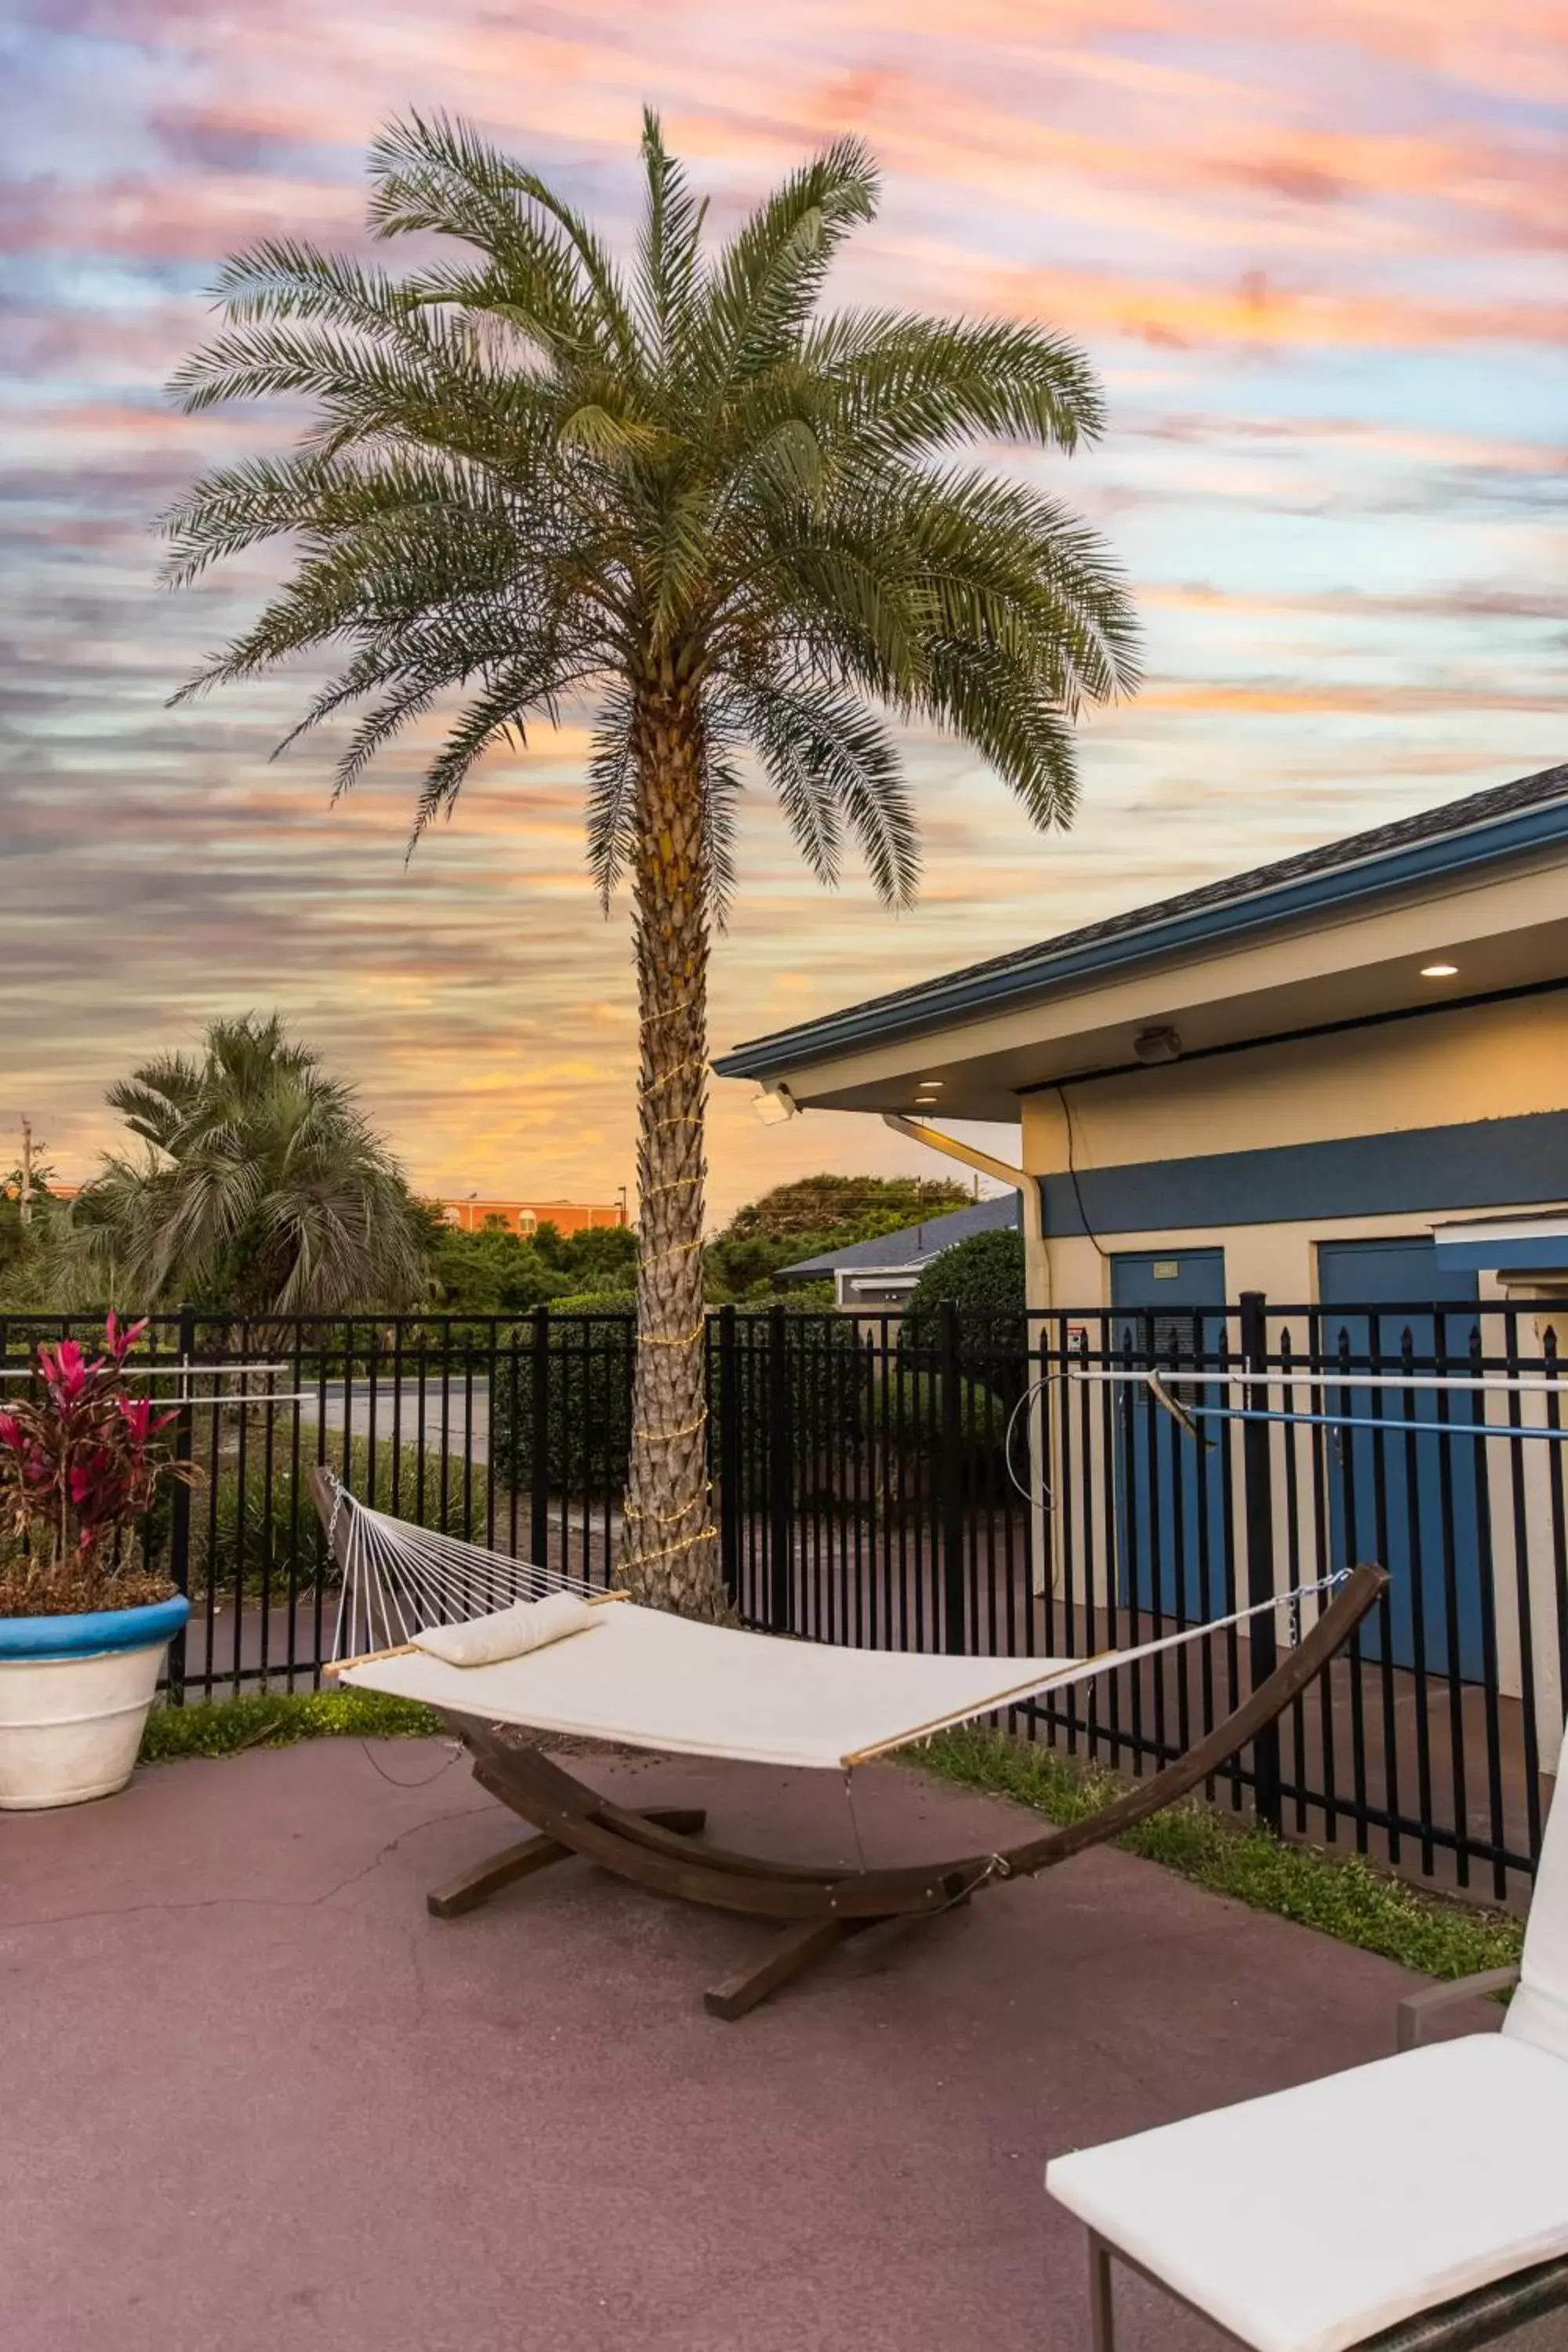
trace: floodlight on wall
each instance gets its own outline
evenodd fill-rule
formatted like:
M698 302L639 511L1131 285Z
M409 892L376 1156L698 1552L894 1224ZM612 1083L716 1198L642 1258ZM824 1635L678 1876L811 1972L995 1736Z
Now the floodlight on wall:
M1430 979L1443 979L1457 976L1458 968L1451 962L1437 961L1421 968L1420 976Z
M1181 1056L1182 1047L1179 1034L1172 1025L1158 1025L1149 1027L1138 1033L1133 1041L1133 1052L1138 1061L1145 1065L1156 1065L1173 1061Z
M752 1109L763 1125L771 1126L784 1123L799 1114L799 1108L787 1086L781 1082L775 1088L761 1087L752 1099Z

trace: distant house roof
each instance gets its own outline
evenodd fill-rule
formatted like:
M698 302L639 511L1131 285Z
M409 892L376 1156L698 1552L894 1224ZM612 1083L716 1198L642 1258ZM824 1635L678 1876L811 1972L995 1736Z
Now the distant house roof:
M1051 987L1225 936L1229 937L1422 880L1478 867L1550 841L1568 841L1568 764L1563 764L1079 929L738 1046L713 1065L721 1076L758 1076L842 1049L864 1046L955 1018L974 1017Z
M1020 1223L1018 1193L1010 1192L889 1234L820 1254L781 1269L783 1276L805 1280L827 1278L842 1271L916 1271L953 1244L981 1232L1016 1227Z

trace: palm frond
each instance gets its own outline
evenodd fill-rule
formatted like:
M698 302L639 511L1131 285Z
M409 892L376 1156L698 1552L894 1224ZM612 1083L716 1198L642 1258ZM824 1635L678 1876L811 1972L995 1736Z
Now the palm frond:
M633 746L634 705L629 690L618 686L606 695L596 716L587 768L586 833L588 865L602 907L607 915L615 893L635 857L637 839L636 807L637 768Z
M540 633L488 677L449 730L443 746L426 769L408 843L410 856L422 834L438 815L449 815L465 780L486 752L500 741L519 751L527 744L527 720L537 712L554 725L562 698L590 673L546 633Z
M637 303L646 339L657 366L673 359L683 342L700 279L702 228L708 206L691 196L682 167L665 149L658 116L644 107L642 147L647 191L638 243Z
M1068 821L1077 790L1072 724L1083 710L1137 686L1138 643L1125 583L1098 536L1057 500L953 453L997 438L1070 454L1103 430L1103 399L1073 342L1027 321L936 320L889 310L822 314L826 278L843 239L876 212L878 173L858 140L839 140L788 177L710 261L702 250L705 214L651 110L643 121L644 207L629 275L561 193L463 123L418 112L388 126L371 149L370 226L380 239L447 239L401 275L281 236L260 241L224 272L221 331L175 379L187 407L282 394L310 411L295 450L211 471L164 517L168 579L179 584L277 537L292 542L286 578L185 694L325 651L332 663L289 737L342 720L334 783L346 791L407 726L455 703L416 800L410 842L452 804L477 760L583 694L598 709L585 782L588 867L606 901L637 859L644 784L637 699L654 679L680 684L682 790L700 795L704 864L715 912L735 890L735 811L754 754L811 871L831 883L853 843L889 903L908 904L919 878L918 835L893 728L927 722L974 744L1042 825ZM256 1106L237 1076L202 1135L216 1189L191 1232L220 1226L221 1162ZM301 1261L314 1255L335 1214L327 1194L290 1213ZM136 1109L148 1132L175 1132L176 1115L149 1095ZM301 1112L290 1148L303 1165L314 1129Z
M1008 438L1070 452L1099 437L1105 425L1104 403L1097 378L1084 352L1068 339L1030 323L1013 321L952 321L903 313L848 313L812 328L804 339L802 358L808 373L823 381L837 436L864 457L877 451L900 459L979 437Z
M793 174L753 212L719 258L710 279L696 352L708 380L724 388L792 351L818 299L835 252L854 226L874 217L880 176L863 142L842 137Z
M425 117L416 112L381 132L371 148L371 227L382 238L428 229L460 238L489 255L513 290L511 295L552 348L563 352L593 352L627 367L637 362L635 328L613 263L593 231L538 176L518 166L467 126L441 115Z
M732 689L736 722L756 742L801 851L820 880L830 886L838 880L842 830L846 824L858 840L878 894L895 908L910 905L917 893L920 871L919 831L895 740L885 722L855 694L833 690L808 676L753 677Z

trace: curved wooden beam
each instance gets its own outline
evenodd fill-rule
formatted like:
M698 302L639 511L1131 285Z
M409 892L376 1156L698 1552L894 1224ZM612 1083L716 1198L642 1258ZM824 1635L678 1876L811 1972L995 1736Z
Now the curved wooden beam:
M882 1919L933 1916L963 1903L986 1884L1036 1874L1116 1837L1180 1799L1215 1774L1303 1694L1380 1600L1390 1580L1381 1566L1357 1566L1305 1637L1242 1705L1177 1759L1083 1821L1044 1832L1005 1850L964 1854L946 1861L868 1869L794 1864L706 1844L666 1813L633 1811L595 1791L536 1747L511 1744L502 1735L512 1727L454 1712L447 1717L471 1752L479 1783L533 1826L537 1839L499 1859L494 1875L469 1874L456 1902L446 1889L441 1908L465 1908L511 1880L569 1851L655 1892L710 1907L788 1923L789 1934L761 1968L718 1989L710 2004L719 2015L737 2016L844 1935ZM331 1523L334 1489L329 1474L320 1467L310 1474L310 1491L325 1525ZM344 1558L346 1528L341 1515L332 1549Z
M509 1746L494 1727L474 1718L452 1718L472 1753L479 1783L546 1835L638 1885L707 1906L785 1921L851 1922L938 1914L990 1882L1030 1875L1104 1843L1183 1797L1219 1769L1306 1689L1377 1601L1389 1581L1383 1569L1359 1566L1303 1641L1238 1708L1178 1759L1083 1822L1051 1830L1007 1849L910 1865L857 1870L773 1862L763 1856L708 1846L599 1795L541 1750Z

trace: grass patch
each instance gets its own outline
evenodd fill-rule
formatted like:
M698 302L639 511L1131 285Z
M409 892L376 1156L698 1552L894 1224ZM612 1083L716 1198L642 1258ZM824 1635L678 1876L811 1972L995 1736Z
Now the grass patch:
M321 1737L398 1738L432 1736L445 1727L436 1712L416 1702L370 1691L345 1689L289 1694L254 1693L228 1700L158 1708L149 1717L140 1754L142 1763L156 1763L191 1757L222 1757L253 1746L279 1747Z
M1384 1877L1357 1855L1338 1855L1287 1844L1256 1823L1229 1819L1192 1799L1152 1817L1114 1842L1121 1849L1165 1865L1210 1890L1303 1925L1432 1978L1448 1979L1519 1962L1525 1924L1513 1916L1475 1910ZM915 1759L944 1780L1016 1799L1064 1826L1099 1811L1128 1784L1102 1768L1089 1768L1038 1745L977 1729L941 1734Z

